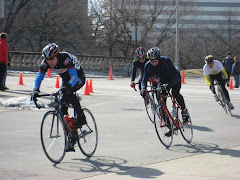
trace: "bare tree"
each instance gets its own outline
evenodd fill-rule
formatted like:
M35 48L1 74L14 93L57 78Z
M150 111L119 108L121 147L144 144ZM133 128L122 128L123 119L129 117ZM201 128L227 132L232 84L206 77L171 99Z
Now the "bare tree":
M88 16L88 0L71 0L67 1L61 0L42 0L41 3L37 0L11 0L8 5L8 15L5 22L5 27L6 31L10 34L10 44L11 50L40 51L47 43L52 42L56 42L60 44L63 50L70 50L76 53L90 53L95 50L92 44L94 44L94 39L92 36L91 20Z
M229 51L233 53L238 53L238 48L240 44L239 39L240 41L240 26L239 21L237 18L238 14L230 9L227 9L229 10L223 12L221 17L225 18L225 19L227 23L222 23L217 25L213 23L210 25L205 25L205 27L208 31L210 35L210 36L207 43L212 45L208 47L211 48L213 53L219 57L223 56L224 55Z
M108 46L115 50L113 52L109 52L110 55L115 54L127 56L132 55L135 47L140 45L149 48L152 46L158 46L165 41L169 39L175 35L175 11L176 9L175 4L175 0L164 1L154 0L106 0L103 1L101 10L97 9L94 11L92 11L92 15L99 20L95 24L96 28L94 29L99 31L97 34L96 39L101 38L106 41L106 47ZM132 41L132 33L129 28L130 26L135 27L143 27L141 39L138 43ZM186 2L182 7L180 16L187 13L191 4Z
M4 24L3 25L3 31L8 33L9 35L11 32L11 28L13 25L15 21L16 23L16 18L17 18L19 14L26 5L29 4L31 0L10 0L12 1L8 1L7 8L8 6L7 16Z

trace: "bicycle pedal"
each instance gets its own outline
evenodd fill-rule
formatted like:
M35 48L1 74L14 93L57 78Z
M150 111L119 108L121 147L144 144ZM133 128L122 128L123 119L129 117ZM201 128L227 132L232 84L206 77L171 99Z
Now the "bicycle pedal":
M75 152L75 148L74 147L70 147L70 145L66 150L66 152Z
M88 131L84 130L82 131L81 132L81 133L79 137L80 138L81 138L89 134Z

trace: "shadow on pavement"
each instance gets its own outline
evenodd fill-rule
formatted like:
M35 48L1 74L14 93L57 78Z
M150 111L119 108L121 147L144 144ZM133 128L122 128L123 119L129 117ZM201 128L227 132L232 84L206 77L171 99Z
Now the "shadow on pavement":
M191 127L194 127L192 128L200 131L213 132L214 132L213 129L211 129L207 127L199 126L194 125Z
M240 119L240 115L237 115L234 114L231 116L237 119Z
M195 143L187 144L177 144L170 147L169 150L172 151L183 153L194 153L192 154L204 153L220 150L221 150L217 144L201 142L197 143L196 141Z
M155 178L163 174L162 172L156 169L144 167L134 166L126 166L127 161L126 160L114 157L100 156L94 156L94 157L83 159L74 159L73 158L74 162L64 162L59 164L55 164L53 165L54 167L62 170L79 172L92 173L102 174L111 173L115 173L118 175L125 175L134 177L139 178L145 178L149 179L151 178ZM70 164L68 165L65 164Z
M240 150L228 149L229 148L221 149L217 144L209 143L199 142L201 143L197 143L185 144L186 145L181 144L175 145L169 148L170 151L173 151L183 153L190 153L194 154L203 153L212 153L222 155L226 155L234 157L240 157Z
M8 96L12 97L13 94L15 98L16 96L16 94L21 95L25 95L30 96L30 95L32 91L28 90L7 90L3 92L5 94L0 95L0 96L4 96L4 97Z
M228 149L221 149L220 152L214 152L215 154L226 155L234 157L240 157L240 150Z

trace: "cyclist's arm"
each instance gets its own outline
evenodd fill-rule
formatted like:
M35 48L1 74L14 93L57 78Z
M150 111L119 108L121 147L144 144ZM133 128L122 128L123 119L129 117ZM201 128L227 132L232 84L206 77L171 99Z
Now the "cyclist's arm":
M133 64L133 70L131 78L131 81L134 81L136 77L137 66L135 61Z
M226 80L227 78L228 80L228 76L225 70L226 69L222 69L221 71L223 74Z
M142 89L146 89L147 85L147 82L150 76L150 74L148 68L148 64L150 63L146 63L144 67L143 79L142 80L141 87Z
M68 82L72 87L76 84L78 79L78 75L75 67L72 67L68 69L68 72L70 76L70 80Z
M206 75L205 78L205 80L209 86L211 85L210 78L209 80L209 75Z
M44 59L41 63L40 67L34 82L34 89L37 88L39 89L42 81L44 78L44 76L47 71L49 67L45 60Z
M34 88L32 89L38 88L39 90L42 81L44 78L44 76L45 74L39 71L37 74L37 75L34 82Z

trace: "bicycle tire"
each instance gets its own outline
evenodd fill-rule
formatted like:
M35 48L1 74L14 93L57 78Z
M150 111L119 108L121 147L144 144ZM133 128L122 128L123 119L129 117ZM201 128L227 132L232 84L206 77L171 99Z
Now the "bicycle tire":
M86 109L88 108L83 108L83 112L84 112L86 118L87 124L83 125L82 128L79 128L76 130L77 134L77 139L78 145L81 151L85 156L90 157L95 153L97 147L98 141L98 132L96 122L94 117L90 110Z
M192 121L189 113L188 113L189 115L188 122L184 123L183 122L182 116L179 108L177 109L178 117L178 121L180 129L181 134L183 138L187 143L191 143L193 138L193 134Z
M154 101L154 93L152 94L152 98L151 96L148 92L146 96L144 99L144 103L146 111L150 121L153 123L154 123L154 115L156 107L156 105Z
M156 113L154 115L154 123L156 132L159 139L162 144L166 147L170 147L173 141L173 129L173 125L171 120L169 120L170 125L167 126L167 124L164 119L163 116L167 112L161 108L162 107L158 105L156 109ZM171 127L170 129L172 132L170 137L166 136L165 134L169 131L169 127Z
M67 141L66 137L66 133L64 129L60 115L55 112L56 111L48 111L44 116L42 121L41 126L40 134L42 147L45 154L50 161L54 163L58 163L62 161L65 155L66 151L66 145Z
M226 113L226 106L225 108L226 105L224 99L224 97L222 89L218 84L218 88L217 95L218 95L220 104L225 111Z

